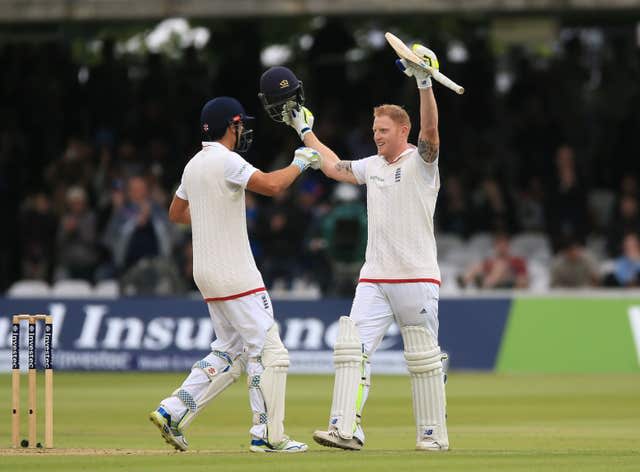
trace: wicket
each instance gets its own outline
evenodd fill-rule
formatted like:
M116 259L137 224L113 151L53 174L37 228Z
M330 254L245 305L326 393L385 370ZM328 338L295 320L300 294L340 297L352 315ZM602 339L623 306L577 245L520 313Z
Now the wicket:
M38 320L44 321L44 366L45 388L44 392L45 414L45 433L44 448L53 448L53 375L52 348L53 320L52 316L41 314L32 315L28 314L19 314L12 317L12 447L17 448L21 444L20 439L20 382L21 378L20 365L20 321L27 320L28 322L28 447L34 448L38 446L36 433L37 427L36 419L37 415L36 348L36 325Z

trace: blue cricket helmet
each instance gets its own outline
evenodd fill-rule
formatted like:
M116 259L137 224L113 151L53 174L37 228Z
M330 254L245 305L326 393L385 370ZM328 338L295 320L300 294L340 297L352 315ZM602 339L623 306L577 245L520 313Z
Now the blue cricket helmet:
M236 135L238 132L238 125L242 124L244 128L243 132L236 136L236 144L233 150L239 152L244 152L248 150L252 142L252 130L247 128L247 122L254 119L254 117L247 115L243 107L239 101L231 97L221 96L208 101L202 109L200 120L201 130L207 140L216 141L223 137L229 126L236 126Z
M303 84L290 69L282 66L277 66L269 69L262 74L260 81L260 89L259 98L265 110L272 119L278 122L282 122L287 107L292 108L300 108L304 102L304 93Z

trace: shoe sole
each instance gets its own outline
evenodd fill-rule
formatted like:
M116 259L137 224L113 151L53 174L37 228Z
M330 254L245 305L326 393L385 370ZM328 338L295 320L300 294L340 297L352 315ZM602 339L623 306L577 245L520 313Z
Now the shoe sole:
M362 449L362 446L358 447L352 447L345 445L340 445L319 436L313 435L314 441L319 444L326 447L335 448L345 450L358 451Z
M152 412L149 416L149 420L158 428L162 437L166 443L175 449L180 452L185 452L187 449L178 444L172 440L170 433L165 432L165 426Z
M251 451L249 452L260 453L299 453L306 452L308 448L302 449L284 450L268 449L257 446L250 446L249 450Z

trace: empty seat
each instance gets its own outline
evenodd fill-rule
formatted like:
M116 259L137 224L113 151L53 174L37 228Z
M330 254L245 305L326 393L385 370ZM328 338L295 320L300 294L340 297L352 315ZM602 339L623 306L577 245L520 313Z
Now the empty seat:
M7 297L14 298L42 298L49 297L51 294L50 286L46 282L39 280L23 279L25 280L20 280L13 283L6 293Z
M460 250L464 248L464 243L461 237L457 235L453 234L445 233L436 235L436 241L439 259L446 259L450 253Z
M468 241L467 247L472 253L477 254L482 254L483 258L491 255L493 250L493 237L490 233L486 233L477 233L471 236Z
M107 280L102 280L96 284L93 290L93 296L101 298L118 298L120 292L119 288L119 284L117 280L109 279Z
M547 259L551 257L552 252L548 237L541 233L522 233L514 236L511 240L511 248L513 253L522 257L526 257L528 258L533 256L537 259Z
M51 292L51 296L62 298L91 298L93 295L93 291L90 283L84 280L72 279L64 279L56 282L53 286Z
M551 276L549 266L534 260L528 260L527 269L529 280L529 289L534 292L545 292L549 290L551 282Z

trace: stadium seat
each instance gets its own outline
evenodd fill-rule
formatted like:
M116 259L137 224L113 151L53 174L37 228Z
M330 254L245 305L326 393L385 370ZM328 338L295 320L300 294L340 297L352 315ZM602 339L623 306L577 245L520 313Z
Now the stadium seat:
M522 257L534 259L538 261L549 261L552 254L551 246L548 237L541 233L521 233L514 236L511 241L511 249L514 254Z
M551 282L551 277L548 265L540 262L534 259L530 259L529 258L527 268L529 279L529 290L533 292L545 292L549 290Z
M90 283L84 280L70 279L64 279L56 282L53 286L51 292L51 296L62 298L89 298L93 297L93 291Z
M454 264L444 263L439 264L441 275L441 280L440 293L443 295L454 295L460 292L460 289L457 282L457 278L462 269L458 265Z
M493 236L489 233L481 232L473 235L468 239L467 247L472 254L481 254L483 258L490 256L492 254L493 246Z
M461 237L457 235L447 233L443 233L436 235L436 239L438 255L438 259L447 259L448 255L453 252L458 251L464 248L464 243Z
M107 280L102 280L96 284L93 290L93 296L100 298L118 298L120 292L118 280L109 279Z
M51 296L51 288L46 282L39 280L34 280L26 279L17 281L11 285L11 286L7 291L6 296L10 298L43 298Z

